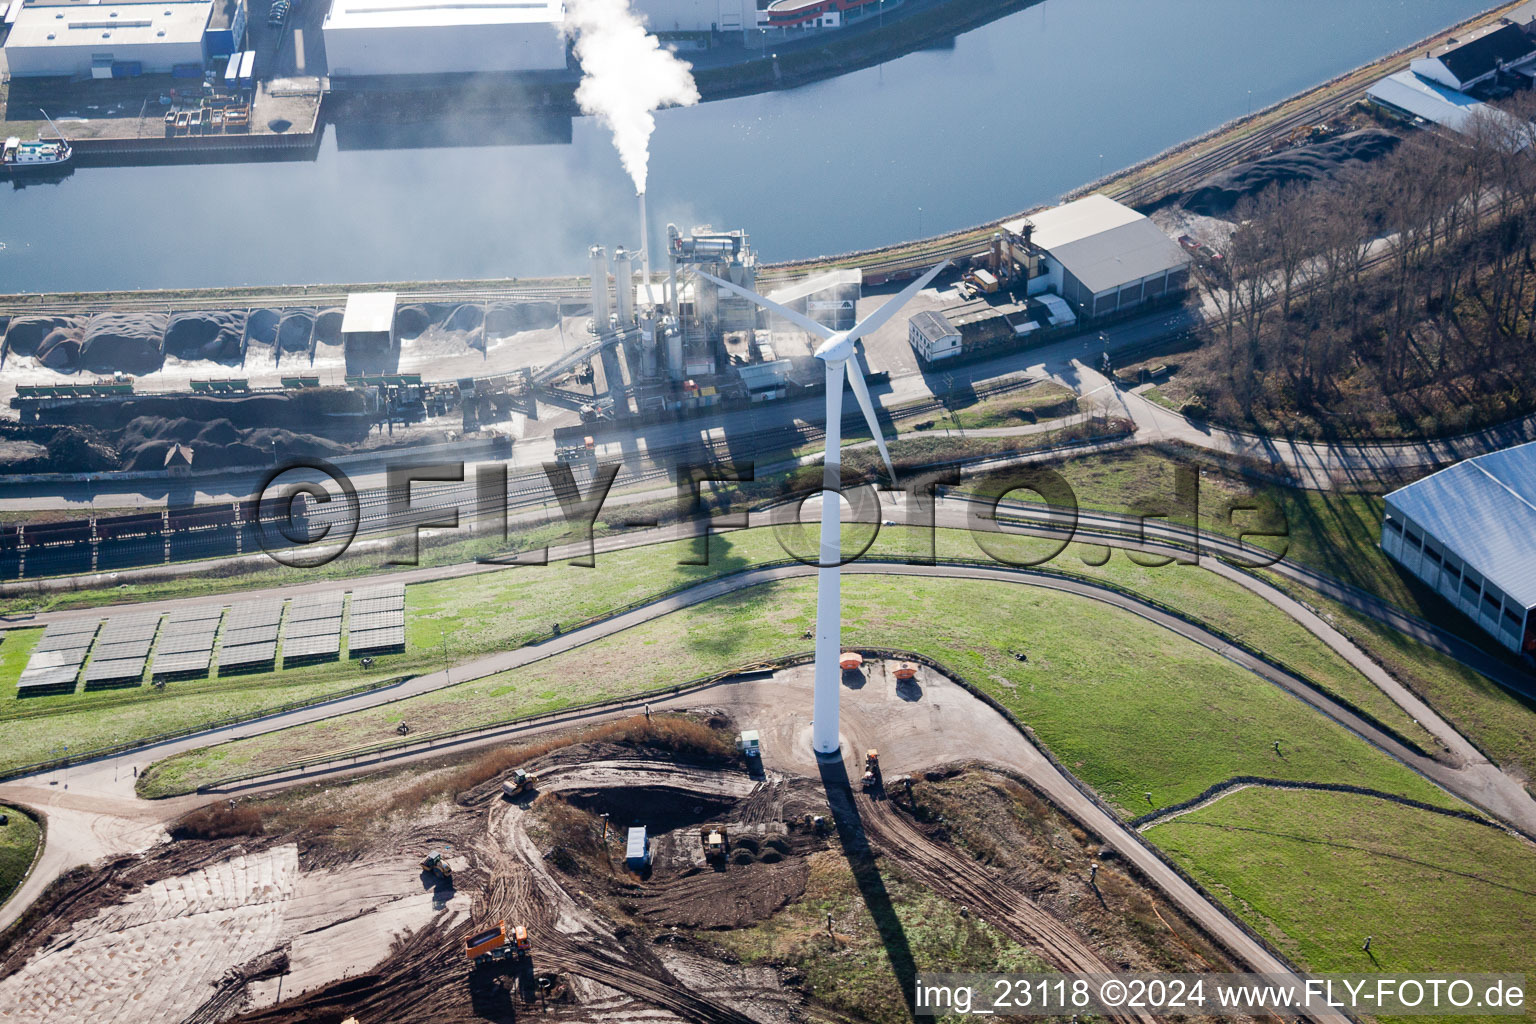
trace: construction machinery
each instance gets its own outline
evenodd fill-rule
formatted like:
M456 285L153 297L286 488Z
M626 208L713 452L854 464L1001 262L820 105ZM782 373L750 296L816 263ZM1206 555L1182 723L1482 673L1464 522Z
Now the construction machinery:
M465 939L465 954L472 963L481 963L498 960L521 959L530 955L531 947L526 927L520 925L509 931L503 919L492 926L472 934Z
M867 791L880 788L881 782L881 773L878 750L871 748L866 753L865 770L862 780L862 788Z
M723 862L727 856L728 848L728 830L722 826L705 826L700 832L702 844L707 862Z
M452 871L441 850L431 853L420 862L422 870L446 882L452 882Z
M524 770L519 768L514 770L510 778L504 781L502 785L503 795L509 798L517 797L526 791L532 784L532 777Z
M761 755L759 734L755 729L739 733L735 741L736 749L749 759L758 759Z

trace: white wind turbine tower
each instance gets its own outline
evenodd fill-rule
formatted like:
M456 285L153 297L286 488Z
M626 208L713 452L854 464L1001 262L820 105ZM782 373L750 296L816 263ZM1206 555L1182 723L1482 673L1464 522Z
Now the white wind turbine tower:
M826 364L826 444L821 514L812 734L813 749L819 754L833 754L839 750L840 640L840 570L841 566L840 519L840 433L844 376L848 378L894 486L895 473L855 351L856 340L879 329L950 263L940 263L847 332L837 332L812 319L742 287L699 270L700 276L790 321L823 341L814 354Z

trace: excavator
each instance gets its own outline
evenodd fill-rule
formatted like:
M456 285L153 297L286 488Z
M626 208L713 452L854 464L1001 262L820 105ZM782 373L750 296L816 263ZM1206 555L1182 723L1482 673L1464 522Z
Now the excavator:
M882 781L878 749L869 748L866 755L865 770L862 780L862 788L867 791L880 789Z

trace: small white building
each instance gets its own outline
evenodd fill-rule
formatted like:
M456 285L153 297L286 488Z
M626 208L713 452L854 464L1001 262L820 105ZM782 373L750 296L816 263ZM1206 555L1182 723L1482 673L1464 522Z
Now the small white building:
M23 4L3 45L10 73L14 76L66 76L113 77L114 65L131 73L170 74L176 67L205 64L205 37L214 8L213 0L164 0L160 2L54 3Z
M1536 653L1536 624L1531 613L1536 606L1536 508L1536 446L1535 442L1465 460L1386 495L1380 545L1385 553L1424 582L1511 651Z
M564 70L567 66L567 41L562 33L565 12L562 0L476 0L470 4L453 0L335 0L321 26L331 78L427 74L494 73Z
M1146 216L1105 196L1096 194L1030 216L1033 243L1042 251L1042 274L1029 280L1028 292L1032 296L1050 292L1063 298L1081 320L1107 316L1182 293L1187 289L1192 261L1189 255ZM1011 231L1023 232L1022 221L1007 225Z
M921 311L909 319L909 342L916 353L925 364L960 354L962 346L962 335L959 329L941 313L933 311Z
M397 294L393 292L349 294L343 316L341 331L344 349L348 351L383 351L392 348L394 340L394 322Z

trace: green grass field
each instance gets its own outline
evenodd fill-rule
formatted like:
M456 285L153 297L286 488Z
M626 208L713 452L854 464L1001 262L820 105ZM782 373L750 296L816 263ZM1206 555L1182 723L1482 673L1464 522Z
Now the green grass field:
M1456 801L1291 697L1222 658L1149 622L1091 600L1007 583L850 577L843 586L846 642L909 649L931 656L996 697L1071 769L1130 817L1147 810L1144 791L1160 806L1192 797L1214 783L1239 774L1354 783L1449 805ZM140 780L146 796L184 791L209 780L390 739L401 720L419 734L479 725L587 701L618 696L806 648L802 633L813 621L813 580L764 585L683 611L518 670L429 693L399 703L178 756ZM933 628L934 609L944 609L944 628ZM1011 657L1012 648L1029 652L1027 664ZM1281 739L1284 758L1271 749Z
M1302 968L1320 972L1381 973L1536 972L1536 848L1503 831L1367 797L1342 794L1247 789L1147 831L1147 836ZM1361 949L1367 935L1373 938L1369 955Z
M596 568L559 565L521 567L456 579L412 585L407 590L407 650L380 658L366 671L351 661L232 678L171 682L161 691L147 687L8 701L0 705L0 720L12 723L12 741L0 755L0 768L46 759L66 744L77 750L187 728L230 716L242 716L394 675L435 670L522 645L547 634L557 620L568 630L574 622L666 591L788 556L773 530L764 528L711 537L708 566L678 564L704 555L698 541L679 541L599 555ZM1190 566L1142 567L1118 552L1101 566L1092 565L1106 549L1073 545L1049 567L1113 584L1178 608L1286 664L1420 744L1430 746L1429 736L1382 692L1298 624L1236 584ZM0 688L13 686L32 638L20 636L0 644ZM882 528L872 554L903 555L916 552L919 535L903 527ZM941 530L937 542L940 557L980 558L986 555L964 531ZM1038 553L1045 543L1025 538L995 538L990 550L1013 559ZM850 529L850 546L862 542ZM780 652L767 645L763 656Z
M42 834L39 823L30 816L11 807L0 806L0 812L8 816L8 824L0 827L0 905L4 904L15 891L29 870L36 853Z

